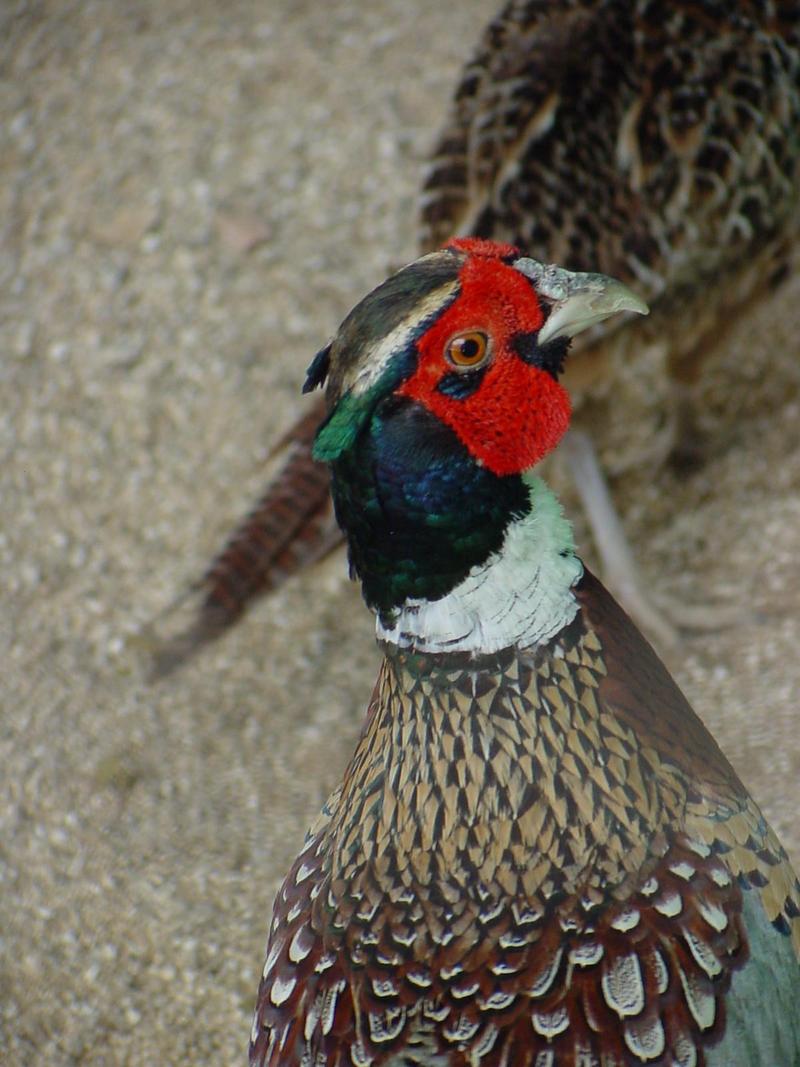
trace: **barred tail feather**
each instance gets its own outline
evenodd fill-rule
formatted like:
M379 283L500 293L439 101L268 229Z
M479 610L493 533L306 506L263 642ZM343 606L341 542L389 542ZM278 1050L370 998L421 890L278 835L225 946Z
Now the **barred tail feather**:
M331 551L342 538L332 514L327 467L313 461L310 445L323 415L322 405L318 402L276 445L272 455L286 448L281 468L256 505L237 527L200 580L166 614L174 619L178 607L182 608L176 633L159 640L153 657L152 676L157 679L165 676L181 666L204 646L220 637L232 627L257 598L278 588L293 574ZM186 622L187 607L190 619Z

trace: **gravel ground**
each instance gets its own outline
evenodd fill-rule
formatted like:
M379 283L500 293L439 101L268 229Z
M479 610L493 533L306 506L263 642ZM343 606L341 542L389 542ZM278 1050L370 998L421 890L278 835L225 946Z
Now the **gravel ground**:
M273 892L317 807L338 778L351 749L377 664L371 624L338 554L260 606L236 632L158 687L148 684L146 625L186 587L263 484L268 443L303 409L298 387L306 364L356 298L414 253L413 201L420 170L458 66L494 3L476 0L441 7L414 0L312 4L302 0L7 3L0 8L2 131L0 145L0 439L2 718L0 729L0 1047L4 1064L242 1064ZM800 860L800 740L796 723L800 534L800 283L796 278L742 321L702 385L710 459L688 479L650 467L621 477L616 492L646 575L658 590L700 602L716 598L743 606L736 626L684 641L669 663L788 846ZM647 434L625 408L632 448Z

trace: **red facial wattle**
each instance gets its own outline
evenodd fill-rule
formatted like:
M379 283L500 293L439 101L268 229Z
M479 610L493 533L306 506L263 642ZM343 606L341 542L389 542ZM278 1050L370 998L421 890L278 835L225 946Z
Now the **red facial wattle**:
M517 254L514 247L469 239L450 245L470 255L459 273L460 295L418 342L419 356L416 372L399 387L398 394L416 400L449 426L477 460L498 476L518 473L531 467L555 447L568 428L571 408L567 392L549 373L524 361L511 347L515 336L536 333L544 323L544 316L530 281L502 260ZM449 340L462 331L479 330L489 335L494 353L475 392L462 398L447 395L436 387L453 369L445 355Z

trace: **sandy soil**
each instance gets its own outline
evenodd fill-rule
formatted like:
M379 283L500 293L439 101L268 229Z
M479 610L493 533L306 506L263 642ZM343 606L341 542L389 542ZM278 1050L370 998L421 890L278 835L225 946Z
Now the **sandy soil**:
M302 409L299 387L304 367L356 298L414 252L413 199L421 167L458 66L494 3L476 0L441 7L416 0L314 4L298 0L107 3L6 3L0 12L2 129L0 144L0 567L0 700L0 1046L4 1063L97 1064L242 1063L273 892L315 811L346 763L377 664L370 620L338 554L262 605L238 630L181 673L154 687L147 682L145 626L194 578L263 483L268 444ZM740 623L724 631L687 639L669 659L673 670L793 853L800 860L800 752L795 697L800 670L800 432L800 280L794 279L744 321L703 383L710 460L690 478L649 466L618 480L618 499L647 576L657 589L701 602L718 597L742 606ZM634 446L645 434L630 411L621 410Z

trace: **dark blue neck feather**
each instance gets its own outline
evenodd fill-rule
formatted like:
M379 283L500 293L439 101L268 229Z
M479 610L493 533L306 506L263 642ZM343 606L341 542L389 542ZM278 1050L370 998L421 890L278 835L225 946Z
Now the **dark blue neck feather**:
M378 406L354 445L331 464L333 495L337 519L347 535L351 568L361 580L365 599L385 620L409 597L437 600L459 584L473 567L501 548L508 524L530 508L529 493L519 475L500 477L478 464L452 430L414 401L390 397Z

